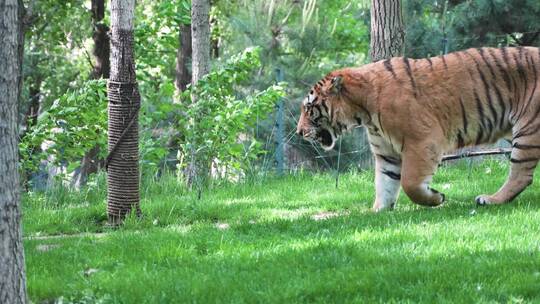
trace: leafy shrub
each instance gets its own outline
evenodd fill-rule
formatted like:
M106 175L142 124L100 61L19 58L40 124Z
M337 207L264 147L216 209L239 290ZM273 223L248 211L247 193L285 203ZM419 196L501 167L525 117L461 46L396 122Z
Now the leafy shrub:
M28 172L35 172L38 168L40 162L47 159L56 165L66 164L68 173L76 169L85 153L97 145L100 149L100 157L106 157L107 131L107 113L106 80L100 79L85 82L81 88L67 92L55 101L49 109L41 114L36 125L28 131L21 141L20 146L22 169Z
M244 173L252 168L253 161L264 152L261 144L248 132L257 122L258 117L266 118L273 110L276 103L283 94L283 88L279 85L273 85L264 90L250 93L239 97L240 85L251 79L254 70L258 69L261 65L259 54L260 49L247 49L242 53L230 58L222 68L208 74L199 81L195 87L187 90L182 94L181 113L179 120L179 130L183 138L181 146L183 157L180 162L180 167L186 167L193 156L202 176L206 178L212 167L217 170L220 177L230 177L231 173ZM196 97L196 103L191 102L192 95Z
M188 90L181 95L183 103L172 103L173 85L162 84L160 91L158 106L148 110L144 103L141 113L141 164L155 169L168 152L165 146L164 136L151 136L152 130L162 122L170 118L171 113L176 113L177 125L182 137L180 147L183 155L189 155L188 151L195 151L196 161L209 171L212 164L220 168L220 175L231 173L244 172L252 167L253 161L264 152L261 145L249 133L249 129L255 125L258 117L266 118L274 108L274 103L284 94L280 85L271 86L265 90L246 94L240 94L240 84L249 80L254 70L260 67L259 49L249 49L242 53L233 57L221 68L205 76L195 88ZM56 100L51 108L40 115L37 125L27 132L20 144L22 169L28 172L35 172L43 160L48 159L52 164L66 166L66 173L70 173L78 167L85 153L95 146L99 148L99 158L106 158L107 136L107 111L106 80L90 80L79 89L69 91ZM197 103L190 102L192 94L197 96ZM179 166L184 167L189 159L184 158Z

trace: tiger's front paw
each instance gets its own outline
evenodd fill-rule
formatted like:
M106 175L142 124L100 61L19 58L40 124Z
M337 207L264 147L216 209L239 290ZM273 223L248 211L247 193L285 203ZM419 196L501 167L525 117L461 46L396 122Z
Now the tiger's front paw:
M372 211L377 213L383 211L390 210L390 211L394 209L395 205L395 203L387 204L387 205L376 202L375 202L372 208Z

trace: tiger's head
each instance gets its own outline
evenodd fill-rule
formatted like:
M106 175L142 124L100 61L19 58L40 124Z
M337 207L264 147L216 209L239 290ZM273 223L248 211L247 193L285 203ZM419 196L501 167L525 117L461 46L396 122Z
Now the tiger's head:
M337 117L342 111L337 110L344 105L340 95L343 85L343 75L334 75L330 74L321 80L312 88L307 96L303 101L301 105L301 113L297 127L297 134L307 140L312 142L317 140L324 150L332 150L337 139L344 129L348 129L347 124L339 122Z

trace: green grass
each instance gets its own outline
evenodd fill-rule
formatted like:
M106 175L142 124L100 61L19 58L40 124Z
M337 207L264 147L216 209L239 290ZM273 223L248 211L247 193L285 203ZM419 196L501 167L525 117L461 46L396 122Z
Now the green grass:
M441 168L435 179L434 187L445 192L449 201L442 207L431 209L414 205L401 193L396 211L374 214L370 210L374 194L373 173L343 174L336 190L333 175L303 175L239 185L224 184L204 193L200 201L185 191L171 178L143 182L142 196L143 220L130 218L122 228L114 231L105 228L105 191L102 179L79 194L60 189L44 194L30 194L24 197L24 231L29 295L34 302L51 301L62 297L63 301L118 303L249 303L334 302L489 303L540 302L540 191L535 183L514 202L503 206L477 207L473 202L476 194L495 192L507 176L508 164L496 161L474 164L470 171L465 165ZM55 234L72 235L52 238L42 237ZM323 219L326 214L336 216Z

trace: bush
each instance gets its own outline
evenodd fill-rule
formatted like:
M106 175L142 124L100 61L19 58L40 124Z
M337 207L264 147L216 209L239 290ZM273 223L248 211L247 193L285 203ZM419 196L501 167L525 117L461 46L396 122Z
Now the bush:
M239 96L239 86L244 82L250 79L254 70L261 66L259 54L259 49L247 49L242 53L233 57L220 69L210 73L198 81L197 85L183 93L182 98L184 102L180 105L182 114L179 119L179 130L183 138L181 146L181 154L180 165L183 169L193 158L200 170L200 177L204 178L208 177L212 169L221 177L229 177L241 175L253 168L253 161L264 152L261 145L249 131L257 122L258 117L267 117L273 110L276 103L283 95L283 88L279 85L274 85L264 90ZM191 102L192 96L196 96L196 103Z
M40 116L36 125L25 134L20 143L21 162L22 168L26 172L35 172L42 161L46 159L56 165L66 165L68 174L78 167L84 154L95 146L99 147L100 158L106 157L107 133L107 111L106 80L100 79L85 82L81 88L67 92L55 101L49 110L43 112Z

